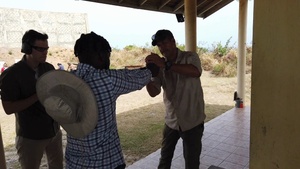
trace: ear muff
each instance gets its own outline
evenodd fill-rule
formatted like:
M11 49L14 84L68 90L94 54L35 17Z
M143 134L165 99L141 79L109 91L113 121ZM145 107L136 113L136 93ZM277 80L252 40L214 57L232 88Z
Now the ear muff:
M26 41L22 43L22 45L21 52L27 54L31 54L32 52L32 48L28 41Z

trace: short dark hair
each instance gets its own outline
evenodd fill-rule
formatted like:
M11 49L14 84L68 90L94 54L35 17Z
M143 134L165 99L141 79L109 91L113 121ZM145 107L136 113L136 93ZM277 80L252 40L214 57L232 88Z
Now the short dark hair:
M110 56L111 48L107 40L101 36L93 32L86 34L81 34L80 38L77 40L76 41L74 48L74 53L77 58L78 56L78 58L81 63L92 64L95 55L102 55L100 56L107 55L108 58Z
M48 39L48 35L45 33L41 33L31 29L31 30L26 31L22 38L22 43L28 43L29 45L33 45L33 43L37 40L46 40Z

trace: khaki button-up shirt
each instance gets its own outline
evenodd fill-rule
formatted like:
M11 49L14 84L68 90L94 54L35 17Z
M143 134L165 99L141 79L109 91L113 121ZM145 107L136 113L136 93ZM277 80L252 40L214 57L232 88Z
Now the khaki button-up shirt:
M158 76L151 79L155 82L155 86L159 89L163 88L163 99L165 106L166 112L165 121L168 126L173 129L177 130L181 129L183 131L189 130L203 122L206 116L204 112L204 105L203 92L200 79L201 78L189 77L170 71L161 70ZM178 49L178 55L175 64L191 64L198 68L201 73L201 63L199 57L196 53L192 52L188 52L182 51Z

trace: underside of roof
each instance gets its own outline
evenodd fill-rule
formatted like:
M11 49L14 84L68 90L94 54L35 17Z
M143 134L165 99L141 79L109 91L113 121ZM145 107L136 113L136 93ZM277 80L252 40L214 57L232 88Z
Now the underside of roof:
M118 6L124 7L128 7L138 9L148 10L173 14L184 14L184 0L84 0L86 1L100 3ZM233 1L234 0L197 0L197 17L203 18L204 19Z

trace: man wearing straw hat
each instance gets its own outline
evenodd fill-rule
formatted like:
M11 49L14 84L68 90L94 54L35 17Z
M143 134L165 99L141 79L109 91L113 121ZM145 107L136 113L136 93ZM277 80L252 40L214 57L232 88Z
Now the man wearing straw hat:
M75 56L80 60L76 70L71 73L64 71L58 71L50 72L46 75L40 78L37 87L39 98L46 108L47 112L60 123L67 133L67 143L65 156L67 169L80 169L84 168L93 169L124 169L126 166L121 148L116 121L116 101L119 96L133 91L142 89L150 80L151 76L155 76L158 72L159 68L154 66L146 68L132 70L126 69L113 70L109 69L111 48L107 40L93 32L86 34L82 34L76 42L74 49ZM78 77L77 81L72 75ZM79 78L83 81L78 80Z

